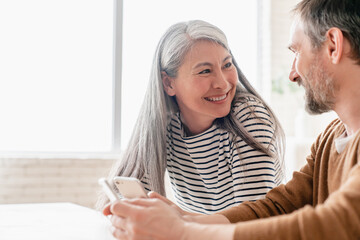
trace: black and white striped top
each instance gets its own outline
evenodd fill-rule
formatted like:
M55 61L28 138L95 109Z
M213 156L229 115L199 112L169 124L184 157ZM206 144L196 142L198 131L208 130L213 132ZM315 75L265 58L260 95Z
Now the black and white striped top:
M271 189L281 183L282 179L280 164L277 158L273 158L251 147L238 137L233 141L232 134L214 124L212 127L200 134L194 136L186 137L184 133L184 128L177 113L172 119L168 127L167 140L167 169L175 198L180 207L187 211L209 214L222 210L245 201L260 199ZM266 148L270 147L271 151L275 151L272 140L274 131L273 123L268 112L261 102L253 97L247 97L235 103L232 109L241 123L255 139L263 144Z

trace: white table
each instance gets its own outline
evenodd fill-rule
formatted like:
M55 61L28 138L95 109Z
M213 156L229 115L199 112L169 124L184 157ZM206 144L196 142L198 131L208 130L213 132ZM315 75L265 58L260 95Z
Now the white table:
M86 240L114 240L109 229L111 225L109 220L99 212L85 207L70 203L40 203L38 204L4 204L0 205L0 239L3 240Z

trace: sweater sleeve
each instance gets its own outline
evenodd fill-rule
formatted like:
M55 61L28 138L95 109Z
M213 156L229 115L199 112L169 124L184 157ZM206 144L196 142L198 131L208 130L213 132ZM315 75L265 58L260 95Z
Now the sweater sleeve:
M347 180L341 188L332 194L325 202L314 207L308 205L290 214L270 218L266 218L255 221L250 221L237 223L234 238L241 240L260 239L264 240L271 239L290 239L294 240L299 239L303 240L318 239L336 240L340 239L344 240L357 239L360 235L360 166L358 163L351 171ZM277 208L273 205L272 209ZM247 206L249 209L253 206Z
M300 239L304 240L313 239L358 239L360 235L360 164L356 163L350 170L339 189L329 195L325 202L314 206L313 201L313 178L315 153L321 137L312 145L311 154L307 159L307 163L299 172L295 172L291 181L272 190L267 194L265 199L254 202L248 202L224 211L220 213L227 217L232 223L236 223L236 227L234 239L250 240L251 239ZM355 159L360 157L359 151L355 151ZM257 219L257 221L247 221Z

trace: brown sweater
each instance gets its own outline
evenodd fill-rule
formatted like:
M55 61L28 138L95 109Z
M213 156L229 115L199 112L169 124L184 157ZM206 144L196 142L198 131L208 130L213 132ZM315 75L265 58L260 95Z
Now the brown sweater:
M304 239L320 239L333 240L360 239L360 131L356 132L355 136L348 142L343 152L338 154L336 150L334 140L344 133L345 128L340 120L334 120L317 139L311 148L311 153L307 158L307 164L298 172L294 172L293 177L286 185L281 185L268 192L265 199L254 202L246 202L240 205L221 212L233 223L237 223L234 239L239 240L259 239L264 240L282 239L287 240ZM248 220L263 218L254 222Z

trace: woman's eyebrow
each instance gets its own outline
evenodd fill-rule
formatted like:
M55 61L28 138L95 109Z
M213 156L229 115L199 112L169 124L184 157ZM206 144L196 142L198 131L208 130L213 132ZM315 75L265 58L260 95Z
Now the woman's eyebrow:
M199 67L206 66L212 66L212 64L208 62L203 62L199 63L192 68L195 69Z
M195 69L199 67L206 66L210 66L214 65L209 62L202 62L200 63L199 63L192 68ZM233 57L230 55L229 55L227 56L223 59L223 62L227 61L229 59Z
M224 58L223 62L227 61L227 60L232 58L231 54L230 56L229 54L228 56Z

